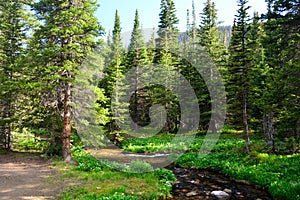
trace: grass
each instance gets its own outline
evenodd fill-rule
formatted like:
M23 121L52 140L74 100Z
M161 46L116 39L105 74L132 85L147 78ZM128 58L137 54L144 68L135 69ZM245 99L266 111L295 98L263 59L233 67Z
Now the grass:
M118 165L108 161L100 161L85 153L79 148L75 148L73 155L78 162L78 166L74 167L66 165L62 163L58 163L56 167L61 173L60 179L65 180L69 180L69 182L77 182L78 184L71 187L61 195L59 195L59 199L67 200L76 199L88 200L91 199L122 199L126 200L137 199L157 199L164 198L171 195L170 194L172 184L176 179L172 172L168 170L154 170L149 164L138 161L134 161L128 166L118 164L119 166L124 171L117 171L110 168L107 166Z
M300 154L290 155L270 155L263 153L259 153L255 152L250 155L246 155L232 151L230 152L219 152L207 155L203 158L199 159L199 153L194 152L190 152L182 156L176 161L176 165L188 167L193 166L203 169L211 169L223 172L225 174L236 179L247 180L268 190L275 199L289 199L293 200L300 199Z
M256 135L251 135L251 146L253 150L250 154L245 154L245 143L242 136L239 132L228 129L224 135L223 133L217 141L211 140L206 140L204 144L208 145L216 143L210 152L200 151L204 143L205 136L200 133L189 143L183 138L173 143L174 135L170 134L163 134L148 138L142 138L128 139L121 144L124 151L152 153L161 152L171 153L169 159L174 160L176 165L182 167L196 167L200 169L210 169L218 171L236 179L248 181L259 186L264 189L268 190L274 199L300 200L300 154L286 155L282 155L268 154L268 147L262 139ZM69 182L69 189L59 196L59 199L80 199L84 200L95 199L123 199L127 200L136 199L161 199L170 196L171 187L176 178L170 170L155 170L148 164L141 161L133 161L129 166L113 162L105 161L100 161L90 155L83 152L81 147L77 147L73 149L73 156L78 162L78 166L67 165L62 162L57 162L55 168L61 172L59 179L54 181L64 181ZM276 145L279 150L286 151L290 146L289 140L283 141L277 140ZM187 152L181 156L176 153L183 150ZM28 144L35 144L30 141L25 146L27 149ZM19 146L23 145L22 139ZM3 150L0 154L6 154Z
M268 190L274 199L300 200L300 154L286 155L267 154L268 148L262 139L256 136L251 137L251 145L253 150L250 155L245 153L245 143L240 134L231 132L233 133L221 135L220 139L217 141L211 152L200 152L200 149L204 141L204 136L197 136L191 144L182 142L177 146L171 142L173 136L169 135L165 137L161 135L146 139L131 139L123 144L123 148L128 151L139 152L170 152L170 146L174 145L173 152L169 157L175 160L175 165L183 167L190 167L194 166L198 168L216 170L236 179L246 180L263 188ZM180 157L176 156L176 149L187 149L187 152ZM207 140L208 144L213 141Z
M174 135L169 134L165 136L160 135L149 138L137 138L128 140L122 143L122 148L126 151L138 153L151 153L160 152L169 153L173 153L177 151L198 151L201 149L205 136L195 136L192 142L188 142L184 137L182 137L174 142ZM229 150L234 148L243 146L245 141L239 137L241 136L237 135L230 136L230 140L228 135L221 135L219 140L217 141L217 145L215 145L212 151L216 151ZM209 143L209 140L206 140L206 143Z

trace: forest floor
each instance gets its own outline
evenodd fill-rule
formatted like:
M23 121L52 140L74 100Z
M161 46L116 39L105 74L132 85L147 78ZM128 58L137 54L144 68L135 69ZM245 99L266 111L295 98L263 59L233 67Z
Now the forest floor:
M22 153L18 153L10 152L11 153L0 154L0 200L37 200L52 199L56 199L57 194L61 193L67 184L66 185L63 181L59 182L55 181L55 177L59 177L59 172L56 170L51 168L53 165L53 161L49 160L43 159L37 154Z

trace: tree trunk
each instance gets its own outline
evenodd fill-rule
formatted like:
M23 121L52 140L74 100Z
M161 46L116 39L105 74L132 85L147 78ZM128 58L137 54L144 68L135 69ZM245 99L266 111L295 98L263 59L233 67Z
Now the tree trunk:
M244 134L246 146L246 150L248 154L249 153L251 152L250 142L249 133L248 125L247 110L247 92L248 91L244 90L243 99L243 118L244 130Z
M275 152L275 148L274 133L275 132L273 124L274 119L274 115L273 112L269 112L268 114L264 114L263 117L263 123L264 135L268 144L272 145L272 152Z
M70 103L71 93L71 83L69 82L65 84L65 89L64 108L64 126L62 136L62 152L63 158L65 162L72 162L72 159L70 149L70 144L71 126L71 108L69 104Z
M3 126L2 132L3 136L3 145L4 149L9 150L11 150L11 129L10 124L9 122L5 122ZM11 102L9 100L5 103L6 105L4 107L4 117L6 120L10 120L11 116L11 105L10 107Z
M6 123L5 128L5 138L6 136L5 142L6 140L5 149L7 150L11 150L11 131L10 124Z
M11 131L9 123L5 123L2 130L3 140L2 139L3 144L3 148L6 150L11 150Z

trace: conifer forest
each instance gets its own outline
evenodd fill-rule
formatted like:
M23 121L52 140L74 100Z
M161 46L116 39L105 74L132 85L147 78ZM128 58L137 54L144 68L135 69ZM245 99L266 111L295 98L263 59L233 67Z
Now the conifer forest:
M216 7L219 1L207 0L199 1L204 7L196 8L194 0L186 12L186 19L179 19L176 11L182 9L172 0L160 0L159 19L157 26L146 30L146 37L142 19L143 13L133 7L131 34L128 44L124 43L122 21L119 11L115 9L113 31L101 25L101 16L95 16L102 0L0 0L0 199L25 199L26 195L34 199L109 199L113 200L150 199L257 199L300 200L300 0L265 0L267 8L265 13L251 12L248 0L236 0L237 10L227 11L234 12L234 20L230 26L222 26ZM24 190L23 195L10 194L6 187L11 184L12 191L27 187L31 180L21 181L22 176L10 178L8 163L17 165L20 161L27 166L44 163L51 174L39 188ZM186 31L178 30L179 21L186 20ZM39 176L42 171L24 173L37 173L33 177ZM37 183L41 179L31 179ZM42 190L44 186L49 192Z

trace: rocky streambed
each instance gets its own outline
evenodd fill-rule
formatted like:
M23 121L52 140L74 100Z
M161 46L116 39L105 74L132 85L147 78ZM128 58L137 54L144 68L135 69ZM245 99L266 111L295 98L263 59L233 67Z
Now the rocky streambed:
M242 200L271 200L272 198L269 193L263 190L259 189L245 181L236 181L230 178L219 173L207 170L201 170L194 168L183 168L171 167L168 169L171 169L177 177L177 181L173 184L172 191L172 199L177 200L181 200L185 199L189 200L204 199L210 199L215 200L219 199Z
M142 160L151 164L155 168L165 167L173 171L177 178L177 180L172 187L172 199L177 200L185 200L210 199L214 200L218 199L235 200L271 200L272 198L267 191L258 188L245 181L237 181L230 178L219 173L207 170L203 170L194 168L179 168L172 165L168 159L169 154L147 154L139 153L139 154L124 152L122 150L109 148L110 149L92 150L87 151L99 159L105 159L129 165L132 160Z

